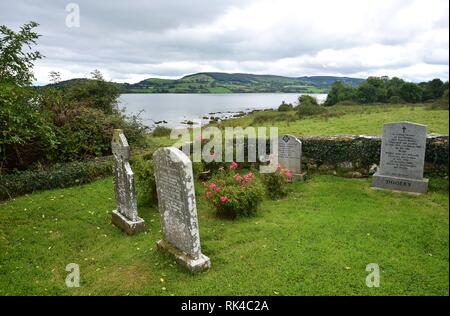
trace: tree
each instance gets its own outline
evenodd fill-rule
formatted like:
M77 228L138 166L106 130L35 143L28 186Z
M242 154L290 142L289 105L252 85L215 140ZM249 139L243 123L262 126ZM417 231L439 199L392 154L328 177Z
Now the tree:
M0 27L0 81L14 84L20 86L30 86L35 76L32 74L33 62L44 57L41 53L32 49L40 35L32 30L39 25L35 22L29 22L21 27L19 32L15 32L2 24Z
M355 100L356 98L355 88L349 85L346 85L342 82L338 80L332 83L331 89L329 93L325 102L325 105L331 106L339 102L344 101Z
M5 26L0 26L0 149L0 172L5 168L20 168L26 166L31 162L43 156L48 148L54 147L56 140L50 122L40 106L39 97L34 89L30 86L34 77L32 72L33 62L42 57L41 53L32 50L39 36L31 30L39 24L31 22L21 27L19 32L15 32Z
M398 97L400 97L400 90L405 81L397 77L393 77L388 81L386 82L387 92L387 98L390 99L395 96Z
M423 92L422 96L422 100L425 101L434 99L438 99L442 96L445 89L445 85L443 81L437 78L427 82L420 83Z
M52 82L54 84L59 83L61 80L61 76L60 72L56 71L51 71L49 72L50 82Z
M415 103L421 101L422 97L422 90L419 85L413 83L407 82L401 86L400 91L400 97L407 102Z
M386 85L387 79L383 79L376 77L370 77L360 85L357 92L359 100L363 103L386 102L387 100L387 92Z

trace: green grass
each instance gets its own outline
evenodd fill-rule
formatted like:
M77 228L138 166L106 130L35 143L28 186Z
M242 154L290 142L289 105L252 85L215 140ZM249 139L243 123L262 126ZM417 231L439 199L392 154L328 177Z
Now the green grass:
M344 105L328 108L328 112L322 115L307 117L293 121L275 119L269 120L262 125L279 127L279 134L289 133L296 135L316 135L339 134L381 134L383 125L385 122L410 121L427 125L427 133L449 134L449 112L446 110L429 110L425 105ZM287 112L279 112L272 110L270 111L259 111L243 117L230 119L220 124L223 126L258 126L261 125L252 121L258 116L274 116L275 114L294 115L295 111Z
M291 184L289 198L277 201L265 201L256 217L232 221L217 219L199 192L197 196L200 231L203 251L212 260L212 270L198 275L191 275L178 266L170 256L155 250L155 243L161 236L158 209L139 207L139 213L146 220L147 228L145 232L135 236L127 236L110 224L110 212L115 206L112 178L108 178L86 185L34 193L0 204L0 295L52 295L242 295L449 295L449 276L448 181L440 179L430 178L430 193L418 196L370 189L370 179L349 179L327 176L315 176L306 182ZM66 265L71 262L79 263L81 272L81 288L69 288L65 287ZM381 284L379 288L367 288L365 266L370 263L378 263L381 269Z

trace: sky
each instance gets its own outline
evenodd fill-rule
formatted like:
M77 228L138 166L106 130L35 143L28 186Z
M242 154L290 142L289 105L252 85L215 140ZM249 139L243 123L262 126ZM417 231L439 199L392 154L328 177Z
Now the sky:
M63 80L88 76L93 69L99 69L109 81L134 83L150 77L177 78L193 73L211 71L282 75L292 77L322 75L346 76L364 78L371 76L395 76L416 82L438 78L449 80L449 0L317 0L313 1L289 0L120 0L71 1L55 0L0 0L0 25L5 25L15 30L28 21L36 21L41 25L36 29L40 36L37 49L46 56L35 64L36 85L49 83L49 71L59 71Z

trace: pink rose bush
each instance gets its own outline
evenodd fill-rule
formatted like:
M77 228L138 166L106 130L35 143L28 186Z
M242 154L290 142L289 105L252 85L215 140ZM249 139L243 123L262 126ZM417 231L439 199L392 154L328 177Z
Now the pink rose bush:
M287 196L287 186L288 182L292 181L293 176L292 171L280 165L279 165L276 171L272 173L267 173L263 175L263 181L265 185L266 189L266 193L271 199L275 199L282 198Z
M222 217L235 218L241 216L249 216L257 212L258 207L264 196L264 191L259 179L255 177L254 172L248 172L242 175L237 171L238 165L234 160L227 168L219 169L218 173L213 176L208 183L204 183L205 193L205 198L215 209L218 216Z

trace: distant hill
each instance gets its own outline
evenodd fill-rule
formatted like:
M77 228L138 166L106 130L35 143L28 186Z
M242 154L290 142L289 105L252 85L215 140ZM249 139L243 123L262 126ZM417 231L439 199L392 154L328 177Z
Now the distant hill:
M178 79L171 79L151 78L132 84L126 83L122 84L118 84L121 88L123 93L267 93L271 92L292 93L326 93L329 89L334 81L340 80L347 84L356 86L364 80L362 79L345 77L325 76L288 77L272 75L262 75L239 73L205 72L188 75ZM86 79L74 79L58 83L58 85L64 85Z

